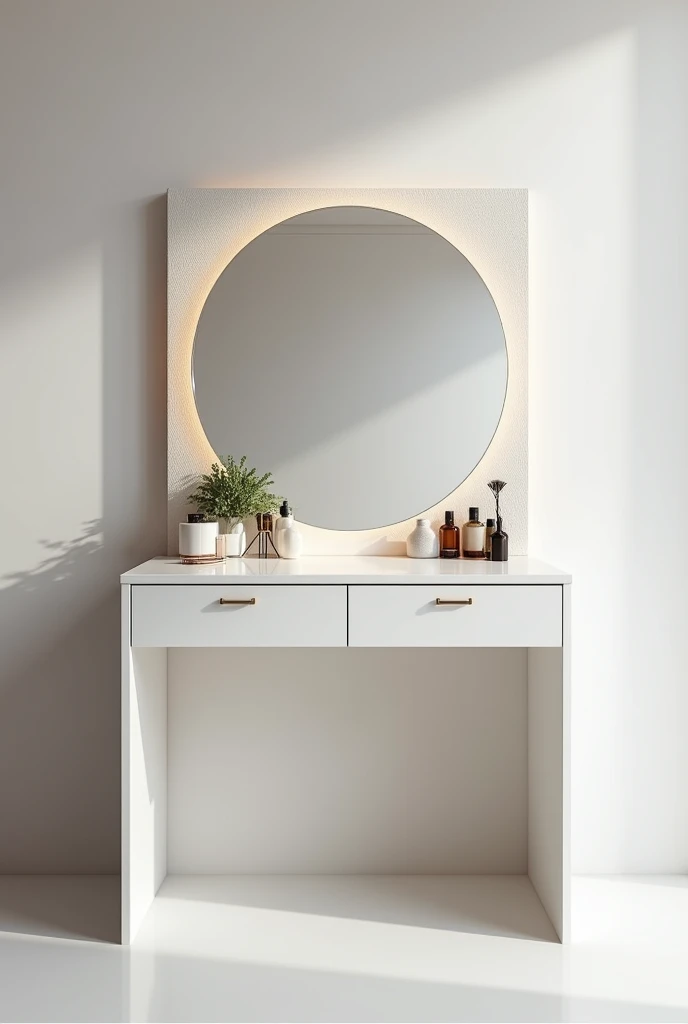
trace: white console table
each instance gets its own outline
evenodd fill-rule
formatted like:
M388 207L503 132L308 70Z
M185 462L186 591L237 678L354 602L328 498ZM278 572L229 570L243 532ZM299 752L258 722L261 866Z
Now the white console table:
M524 863L518 899L523 899L526 886L539 913L543 906L556 934L564 943L569 937L569 610L570 576L533 559L517 557L506 563L341 556L282 560L236 559L208 566L184 566L172 558L155 558L122 575L122 943L131 943L168 873L168 783L168 652L182 648L194 659L193 648L440 648L473 649L512 648L523 688L522 740L523 790L522 813L514 819L513 829L523 836ZM456 873L456 889L467 892L472 918L480 923L479 900L511 899L509 885L490 889L484 876L471 871L472 882ZM226 884L214 874L203 887L203 900L212 900L212 886ZM473 836L484 847L492 833L486 825L485 836ZM190 669L188 685L192 702L195 669ZM218 820L232 809L215 807ZM184 885L182 871L169 884ZM465 790L471 779L456 780ZM242 881L234 877L229 882L235 889ZM461 650L446 656L461 659Z

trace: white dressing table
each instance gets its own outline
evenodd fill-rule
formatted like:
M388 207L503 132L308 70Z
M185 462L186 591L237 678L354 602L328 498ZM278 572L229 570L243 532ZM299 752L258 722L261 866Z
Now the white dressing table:
M122 939L130 943L139 929L188 934L212 955L220 946L241 960L246 907L257 908L258 940L278 919L298 942L302 914L432 928L566 942L569 931L569 576L524 556L502 563L397 558L419 513L437 523L452 509L460 524L471 506L497 511L495 481L509 487L502 503L512 556L528 549L527 192L507 189L174 189L168 195L168 552L174 553L194 488L220 457L223 461L191 501L209 519L227 515L246 521L283 498L294 503L308 556L293 561L240 559L201 568L181 566L175 558L156 558L123 575ZM275 476L261 491L255 489L267 469Z
M169 871L168 857L184 869L175 873L178 886L189 871L189 834L203 875L205 825L221 849L223 820L236 811L215 804L210 825L190 811L186 827L168 804L168 667L173 652L185 651L187 713L203 668L203 649L284 648L464 648L447 653L460 674L476 670L469 651L503 648L508 672L513 662L514 688L522 685L523 723L516 753L524 764L523 801L509 828L522 845L527 865L528 913L545 910L560 941L569 941L569 575L535 560L518 556L505 563L341 556L284 560L234 559L208 566L183 566L174 558L154 558L122 575L122 942L131 943ZM485 919L489 919L489 900L512 898L501 889L485 889L486 877L472 870L470 878L455 883L466 891L475 930L481 930L480 895L485 890ZM457 779L457 808L471 798L468 786L482 786L481 773L505 780L511 770L509 761L500 772L499 745L491 750L493 769L477 761L475 777ZM490 849L496 824L472 810L471 838L490 874ZM197 749L187 762L186 779L195 760L207 756L206 742L194 724ZM357 672L374 651L337 655L339 672L346 670L346 659L358 658ZM169 743L179 745L185 717L179 713ZM208 878L203 899L212 900L212 885L224 883ZM281 682L287 693L290 681L287 670ZM388 670L398 671L398 659Z

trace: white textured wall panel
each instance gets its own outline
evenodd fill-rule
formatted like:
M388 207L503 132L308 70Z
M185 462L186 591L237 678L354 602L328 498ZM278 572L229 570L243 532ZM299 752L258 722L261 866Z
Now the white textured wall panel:
M455 245L478 270L492 293L504 325L509 361L509 380L504 411L492 444L478 466L453 494L427 513L438 526L445 508L455 508L459 514L477 504L487 516L494 506L485 482L496 476L507 480L503 508L512 554L527 554L527 307L528 215L526 189L279 189L185 189L168 192L168 551L177 552L177 525L190 509L185 500L196 479L221 453L214 453L205 436L196 411L191 384L191 359L196 324L207 295L230 259L255 236L288 217L323 206L353 204L387 209L423 222ZM304 527L306 554L400 554L413 520L409 520L386 528L350 532ZM428 427L428 444L448 443L435 438ZM298 495L289 496L298 506Z

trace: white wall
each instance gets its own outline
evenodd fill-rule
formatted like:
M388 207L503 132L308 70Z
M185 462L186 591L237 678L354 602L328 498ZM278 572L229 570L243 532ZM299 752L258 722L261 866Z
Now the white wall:
M128 0L108 5L82 0L2 0L0 43L0 246L3 484L1 537L0 869L9 870L108 870L118 863L117 572L165 545L163 190L173 185L519 186L531 188L531 549L574 571L573 863L576 870L678 871L687 868L688 699L682 647L687 607L681 521L686 490L686 404L688 101L685 64L688 7L679 0L484 1L436 0L298 0L267 2ZM642 527L658 523L646 543Z
M309 874L406 873L525 874L528 861L527 657L524 649L250 649L186 649L168 651L168 870L172 873L304 873Z

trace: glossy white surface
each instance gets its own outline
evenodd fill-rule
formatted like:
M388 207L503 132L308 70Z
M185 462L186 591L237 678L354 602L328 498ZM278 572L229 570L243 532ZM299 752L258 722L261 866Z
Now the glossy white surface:
M206 903L201 889L165 887L131 949L102 944L117 927L116 878L0 878L0 1020L21 1022L42 1021L419 1022L461 1021L684 1022L688 1019L688 976L686 972L688 891L685 877L575 879L574 946L447 929L441 906L420 903L406 920L390 920L390 904L381 889L364 902L365 879L353 905L347 888L325 900L298 879L290 891L266 883L260 899L246 889L243 900L238 899L235 880L228 886L226 904Z
M524 556L515 557L504 563L466 560L420 560L401 557L367 556L304 556L295 560L245 558L201 566L181 565L176 557L155 557L122 574L121 582L133 584L156 584L163 583L188 584L245 582L248 577L254 583L329 583L348 584L461 582L467 580L476 584L565 584L571 582L571 575L535 559Z

